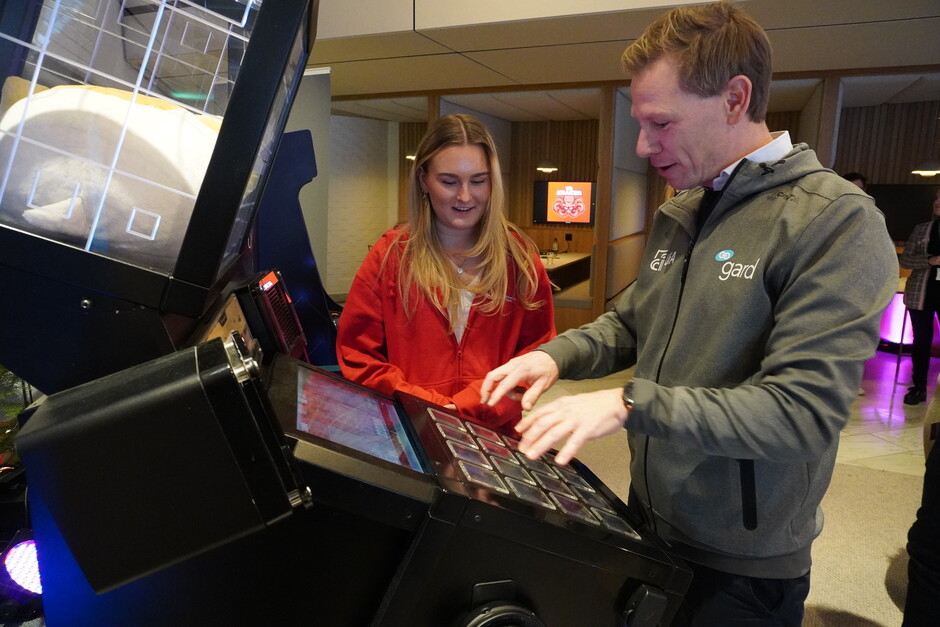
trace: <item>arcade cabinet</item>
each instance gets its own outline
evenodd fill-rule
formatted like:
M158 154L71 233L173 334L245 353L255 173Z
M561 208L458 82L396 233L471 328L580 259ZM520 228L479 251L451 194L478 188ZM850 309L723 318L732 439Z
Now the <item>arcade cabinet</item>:
M24 0L0 4L0 276L16 287L14 296L0 300L0 364L44 394L53 394L240 329L252 350L270 339L269 357L276 349L303 357L303 336L279 271L256 266L250 236L291 104L314 39L317 0L280 0L263 4L256 0ZM0 487L14 502L23 497L24 485ZM254 336L242 323L252 316L261 321ZM38 494L29 507L40 512L44 505Z
M317 11L313 0L281 0L265 3L241 0L146 0L103 2L99 0L22 0L0 8L0 70L4 96L0 105L0 273L15 290L0 302L0 363L43 393L52 394L204 340L206 321L223 309L235 286L267 268L256 268L248 237L312 42Z
M234 336L227 342L219 338L48 397L27 421L17 445L40 504L32 507L50 624L91 625L313 624L386 627L598 625L645 627L669 624L692 576L584 464L557 466L549 455L532 461L519 453L517 439L410 396L385 397L317 367L279 353L267 369L256 364Z

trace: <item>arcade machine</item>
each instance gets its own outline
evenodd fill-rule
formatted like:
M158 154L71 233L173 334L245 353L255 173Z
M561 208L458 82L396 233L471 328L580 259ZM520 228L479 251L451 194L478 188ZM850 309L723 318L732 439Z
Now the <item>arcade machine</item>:
M264 2L124 0L112 2L24 2L20 31L7 30L8 9L0 9L0 25L21 43L15 74L28 77L25 97L5 104L0 123L0 270L19 284L20 305L0 304L0 361L48 395L24 414L16 445L26 467L30 515L42 575L44 615L48 625L455 625L668 625L691 576L582 463L558 468L550 459L528 460L517 452L518 441L412 397L386 398L307 362L301 341L273 342L273 349L257 351L265 333L297 339L264 310L292 313L290 300L267 297L280 278L253 266L250 233L307 52L316 10L308 0ZM204 177L191 192L183 179L152 181L133 162L143 158L146 173L194 156L203 142L188 143L161 162L145 151L133 152L149 124L136 124L138 97L154 110L199 114L180 123L198 136L220 101L228 101L204 163ZM68 110L83 123L103 123L99 103L89 116L88 93L118 97L119 121L109 159L57 144L62 128L44 129L37 89L60 80L79 95ZM212 80L201 81L204 110L167 98L162 90L207 69ZM137 72L130 82L95 65L115 43ZM89 55L75 60L50 43L64 32ZM99 82L131 94L86 88Z
M280 353L263 369L234 333L228 340L216 339L48 397L28 419L17 443L39 505L31 501L49 624L102 625L302 624L395 626L602 625L634 627L668 625L690 581L690 572L640 526L626 506L582 463L556 466L549 455L533 461L518 453L518 440L408 395L390 398L353 384L328 371Z
M42 393L51 394L227 333L245 316L263 320L255 335L245 332L248 344L304 356L303 338L278 270L256 266L250 236L297 84L301 79L315 29L317 0L278 0L263 8L259 0L24 0L0 4L0 276L18 288L0 303L0 363ZM0 526L20 523L25 483L4 466L0 481L3 515ZM278 327L267 323L278 314Z
M17 294L0 302L0 363L43 393L52 394L204 340L207 321L224 309L236 286L268 268L254 268L249 235L288 114L312 44L317 4L311 0L281 0L263 5L256 0L25 0L0 7L0 66L3 94L0 104L0 273Z

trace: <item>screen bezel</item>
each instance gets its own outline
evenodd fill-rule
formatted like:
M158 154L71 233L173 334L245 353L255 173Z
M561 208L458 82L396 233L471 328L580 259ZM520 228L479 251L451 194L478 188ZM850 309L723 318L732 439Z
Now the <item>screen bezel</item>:
M392 398L351 382L333 373L279 353L272 362L267 375L267 391L274 411L285 434L296 440L311 444L369 464L384 471L389 471L406 478L424 477L430 478L431 463L410 421L402 411L399 404ZM412 468L371 455L355 448L308 433L297 427L298 372L310 373L339 383L358 393L390 404L394 409L404 434L416 455L419 469Z

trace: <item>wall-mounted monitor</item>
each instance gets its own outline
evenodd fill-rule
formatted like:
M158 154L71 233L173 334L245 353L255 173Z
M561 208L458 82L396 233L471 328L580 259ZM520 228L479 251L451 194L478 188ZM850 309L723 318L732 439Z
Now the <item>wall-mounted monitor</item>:
M585 181L535 181L534 186L533 223L538 224L564 223L569 224L593 224L595 208L594 191L595 186L593 182Z

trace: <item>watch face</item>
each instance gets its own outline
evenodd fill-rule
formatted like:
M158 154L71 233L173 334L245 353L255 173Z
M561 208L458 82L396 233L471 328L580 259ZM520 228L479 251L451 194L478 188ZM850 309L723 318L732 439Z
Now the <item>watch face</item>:
M634 405L633 388L633 379L624 386L623 391L622 397L624 405L628 409L632 409Z

